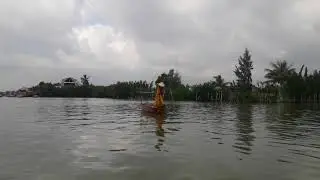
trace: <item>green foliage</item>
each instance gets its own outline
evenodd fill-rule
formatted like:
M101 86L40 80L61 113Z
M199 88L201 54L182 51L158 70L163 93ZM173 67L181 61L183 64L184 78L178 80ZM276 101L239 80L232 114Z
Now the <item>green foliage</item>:
M179 101L192 100L192 94L189 88L184 86L181 86L173 90L173 96L175 101Z
M240 102L251 102L253 98L252 96L251 98L252 84L252 77L253 63L251 59L251 55L248 49L246 47L245 51L242 56L239 57L238 62L238 66L236 66L234 72L237 78L237 83L235 88L237 92L237 100Z
M316 69L312 74L308 74L308 72L307 67L302 66L302 67L299 72L299 73L294 72L288 77L285 85L284 86L284 90L287 94L286 98L292 100L290 101L294 100L295 102L314 101L318 102L319 101L320 89L320 75L318 71ZM302 75L303 67L304 69L304 75Z
M248 49L245 49L245 51L242 56L239 57L238 62L239 65L237 66L234 72L237 77L237 85L244 91L249 91L251 90L252 82L252 75L251 70L253 70L253 63L251 59L251 54L250 54Z
M156 81L155 80L155 84L156 84L162 81L166 86L172 89L174 89L180 87L182 85L181 80L181 75L173 69L170 69L168 73L163 73L159 76L158 77Z
M87 87L89 86L89 77L88 76L84 74L83 77L81 77L82 86Z
M163 82L165 85L166 86L165 91L166 96L165 97L166 100L171 100L175 99L175 96L179 96L178 99L179 99L182 97L189 96L187 95L180 95L182 94L177 95L177 91L185 92L185 90L181 90L185 88L182 83L181 80L181 75L173 69L170 69L168 73L163 73L159 76L155 82L155 85L160 82ZM170 96L172 95L173 97Z
M244 54L238 58L238 64L234 72L237 77L237 81L225 82L224 78L220 75L213 76L212 80L191 86L182 84L181 75L176 70L172 69L159 75L155 82L139 81L133 81L119 82L106 86L97 86L90 84L89 76L83 75L80 79L82 84L62 87L59 83L41 82L36 86L32 87L32 91L36 94L42 97L91 97L104 98L127 99L139 99L141 92L154 92L154 85L162 81L165 83L165 99L179 101L216 101L244 103L253 102L275 102L279 99L285 101L304 102L308 101L319 102L320 98L320 71L316 70L310 74L307 68L303 64L297 73L295 68L284 60L270 63L271 69L265 69L266 73L264 77L268 80L258 82L256 86L252 85L252 77L251 70L253 69L250 52L246 48ZM150 98L153 94L148 95Z
M138 95L138 91L150 91L150 84L145 81L130 81L128 82L117 82L116 84L112 84L108 86L97 86L91 85L87 86L81 85L83 86L67 87L60 87L51 83L46 83L42 82L37 86L35 88L38 93L40 97L89 97L110 98L125 99L132 98L136 98Z
M274 83L278 83L281 85L282 85L287 81L290 76L294 75L295 71L295 70L290 63L290 65L284 60L279 60L275 62L271 62L270 64L272 68L270 69L265 69L266 72L265 77L267 79L271 82ZM301 74L303 67L302 68L299 74Z

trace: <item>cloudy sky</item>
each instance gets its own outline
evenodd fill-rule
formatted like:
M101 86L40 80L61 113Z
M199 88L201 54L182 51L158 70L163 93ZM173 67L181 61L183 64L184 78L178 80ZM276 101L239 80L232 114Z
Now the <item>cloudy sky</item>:
M68 76L79 77L83 74L88 74L94 84L109 84L117 80L137 80L141 79L154 80L158 74L171 68L177 69L182 75L185 82L192 83L208 80L214 75L221 74L228 80L234 78L232 71L239 55L241 55L246 47L252 52L252 58L254 62L254 80L263 78L263 71L270 61L281 58L299 65L303 63L312 68L320 67L320 4L318 0L172 0L25 0L1 0L0 5L0 90L4 90L37 84L41 80L54 82Z

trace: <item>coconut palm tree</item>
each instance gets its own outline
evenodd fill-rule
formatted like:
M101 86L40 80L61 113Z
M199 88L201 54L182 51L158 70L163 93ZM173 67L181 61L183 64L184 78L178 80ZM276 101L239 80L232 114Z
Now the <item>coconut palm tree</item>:
M215 89L218 93L216 95L216 101L219 95L220 98L220 101L222 101L223 97L223 92L226 87L226 86L228 83L229 82L225 82L221 75L216 75L218 76L214 76L215 81L214 85L215 83Z
M89 86L89 75L88 77L85 73L81 78L82 85L85 86Z
M283 88L283 86L290 76L294 74L295 72L295 68L291 67L293 66L292 64L288 64L287 61L283 60L279 60L275 62L271 62L270 64L272 68L270 69L265 69L266 73L267 72L264 77L268 79L268 82L271 82L275 84L279 84L280 86L279 92L280 100L284 99L283 98L283 96L281 92Z
M265 69L266 72L265 77L266 78L271 82L274 83L278 83L281 85L283 85L288 78L289 77L294 73L295 73L295 68L292 67L292 64L288 64L285 60L279 60L275 62L271 62L270 64L272 68L270 69Z
M221 75L216 75L218 76L214 76L216 86L219 87L223 87L225 84L224 80Z

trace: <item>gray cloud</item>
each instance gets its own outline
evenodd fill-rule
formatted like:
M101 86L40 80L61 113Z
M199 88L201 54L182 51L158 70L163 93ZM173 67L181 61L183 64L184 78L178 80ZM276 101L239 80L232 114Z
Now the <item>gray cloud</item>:
M156 78L156 74L174 67L182 74L185 81L191 83L207 80L216 74L222 74L228 80L234 79L232 71L239 57L247 47L251 50L255 68L254 73L254 80L263 78L263 70L268 66L269 62L278 58L285 59L298 65L304 64L312 68L319 67L320 28L320 7L316 0L306 0L260 1L252 0L238 1L234 0L218 1L214 0L156 1L142 0L138 1L124 0L115 1L103 0L88 0L76 1L72 0L42 1L28 1L24 3L14 0L10 2L0 2L0 9L5 15L0 20L0 66L1 72L0 89L17 88L23 85L31 85L42 80L57 80L65 76L79 76L83 73L91 74L93 83L107 84L117 80L150 79ZM7 77L12 77L9 81Z

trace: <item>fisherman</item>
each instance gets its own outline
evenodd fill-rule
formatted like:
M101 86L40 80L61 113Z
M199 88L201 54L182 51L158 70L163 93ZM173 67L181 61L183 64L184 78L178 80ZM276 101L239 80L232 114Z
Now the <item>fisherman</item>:
M164 107L164 88L165 84L162 82L161 82L157 84L155 97L154 100L154 105L153 103L154 107L155 107L159 110Z

